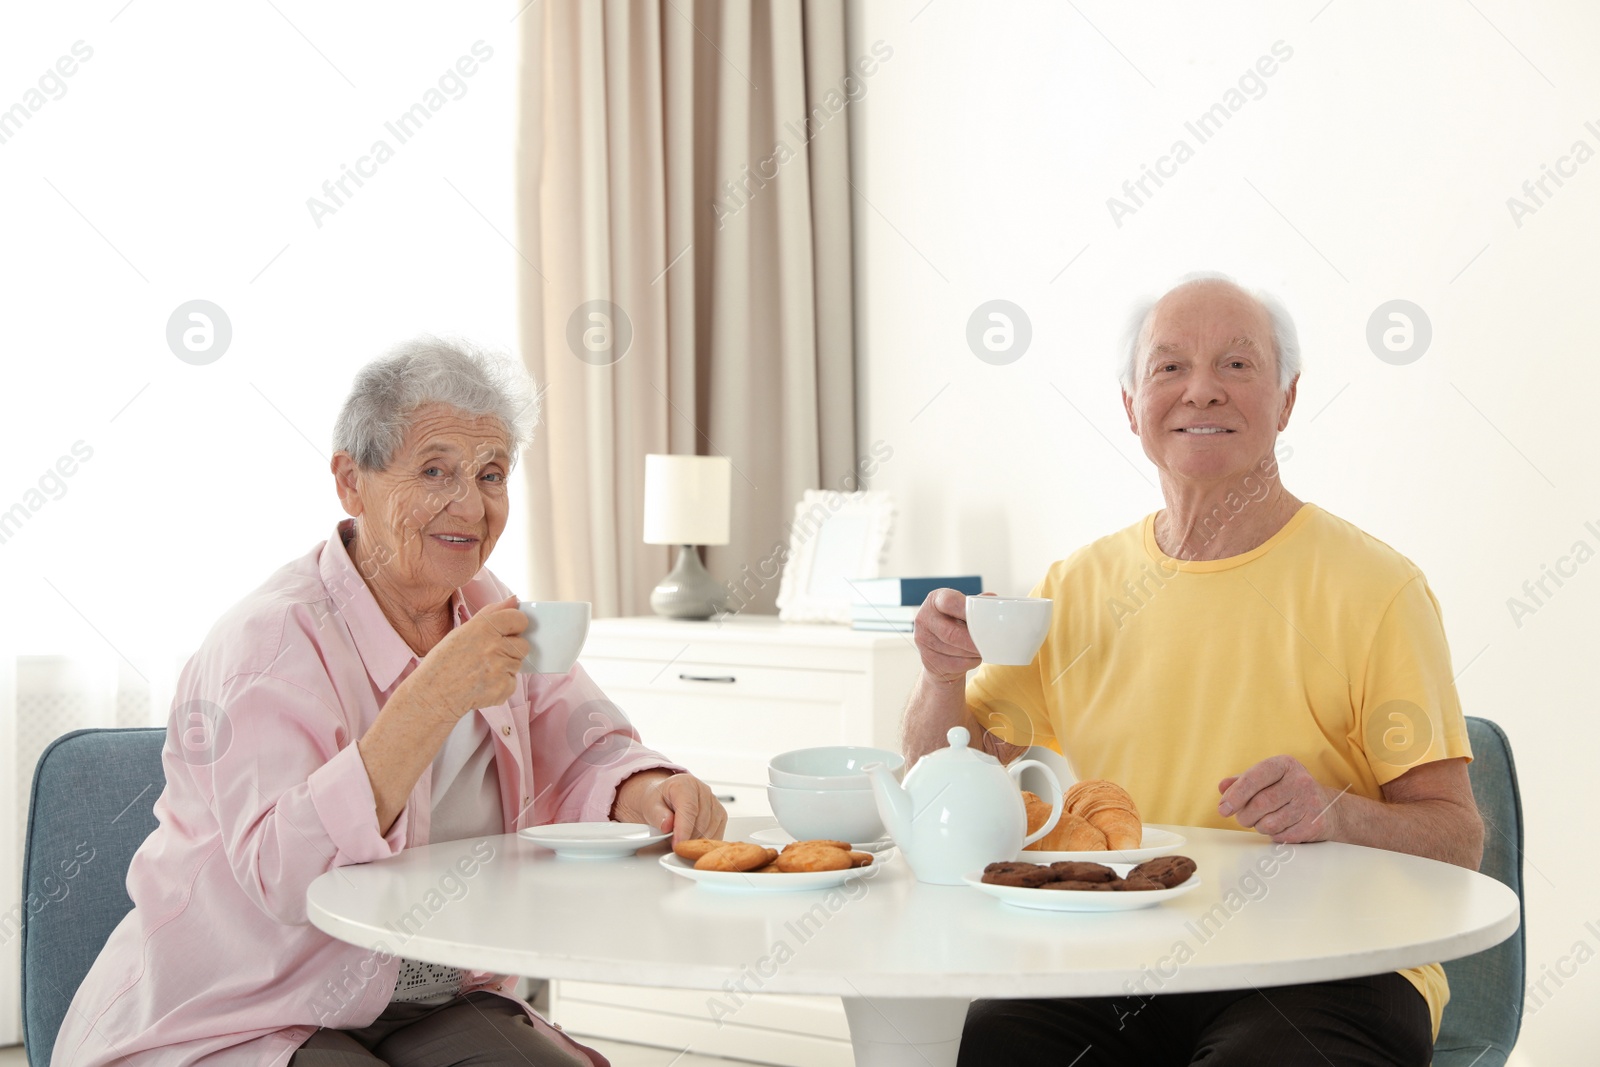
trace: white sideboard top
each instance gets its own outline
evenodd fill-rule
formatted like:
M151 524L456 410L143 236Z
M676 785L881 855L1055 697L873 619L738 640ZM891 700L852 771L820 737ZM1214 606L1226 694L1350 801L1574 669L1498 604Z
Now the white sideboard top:
M855 630L845 625L782 622L774 615L734 614L702 621L691 621L649 616L597 619L591 624L591 638L677 640L700 643L705 642L770 645L776 641L783 644L854 650L901 646L915 650L911 633Z

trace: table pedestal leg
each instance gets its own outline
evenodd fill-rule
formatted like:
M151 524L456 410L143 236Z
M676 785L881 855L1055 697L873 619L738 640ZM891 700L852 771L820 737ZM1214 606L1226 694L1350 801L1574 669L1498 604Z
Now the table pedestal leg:
M954 1067L969 1000L946 998L850 997L842 997L850 1031L856 1067Z

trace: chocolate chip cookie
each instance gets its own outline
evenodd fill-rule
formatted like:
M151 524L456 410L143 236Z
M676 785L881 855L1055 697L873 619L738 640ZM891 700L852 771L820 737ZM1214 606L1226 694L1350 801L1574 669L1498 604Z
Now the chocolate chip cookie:
M1127 875L1128 879L1143 877L1158 883L1164 888L1171 888L1183 884L1196 872L1197 867L1193 860L1185 856L1169 855L1146 861L1134 867Z

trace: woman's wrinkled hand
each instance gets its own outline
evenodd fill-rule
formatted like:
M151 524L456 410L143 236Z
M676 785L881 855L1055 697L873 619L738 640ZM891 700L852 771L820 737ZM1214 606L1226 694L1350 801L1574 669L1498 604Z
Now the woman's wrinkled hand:
M674 843L697 838L720 838L726 826L727 813L708 785L689 774L655 770L638 772L619 785L611 816L615 821L644 823L665 832L672 831Z
M517 598L513 596L483 608L464 623L452 629L422 660L408 682L425 693L428 704L457 719L476 708L495 706L506 701L516 689L518 670L531 645L522 635L529 622L517 605Z

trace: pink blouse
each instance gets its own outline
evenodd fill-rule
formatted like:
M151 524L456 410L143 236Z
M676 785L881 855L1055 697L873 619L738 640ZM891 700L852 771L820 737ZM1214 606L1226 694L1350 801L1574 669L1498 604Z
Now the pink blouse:
M134 855L126 882L134 907L116 928L74 998L55 1045L53 1067L96 1067L107 1064L226 1067L283 1065L317 1027L359 1028L372 1023L390 1002L400 959L335 940L308 923L305 900L309 883L331 868L376 860L429 842L432 773L423 773L388 835L380 834L371 786L357 745L385 703L420 660L387 622L337 534L273 575L219 620L181 674L163 754L166 785L154 808L160 824ZM564 676L524 675L508 703L476 710L492 735L505 833L557 821L605 821L621 781L650 767L683 770L645 746L579 666ZM511 593L486 569L453 596L458 623ZM468 971L462 987L512 997L513 977ZM605 1067L605 1057L571 1041L527 1008L532 1024Z

